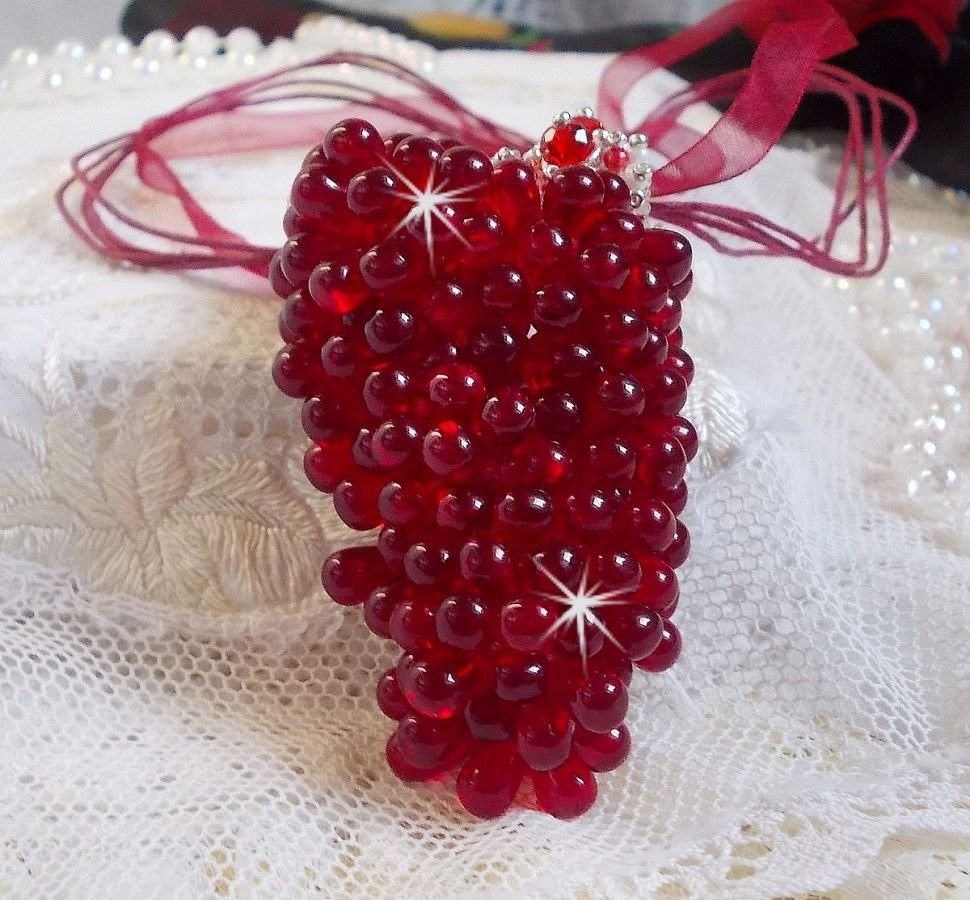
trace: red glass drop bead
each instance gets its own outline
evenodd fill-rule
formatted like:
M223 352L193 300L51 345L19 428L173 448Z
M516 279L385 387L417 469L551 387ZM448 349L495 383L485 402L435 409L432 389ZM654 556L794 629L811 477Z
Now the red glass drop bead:
M618 208L628 209L630 205L631 191L629 186L619 174L607 171L601 173L604 187L604 194L603 207L608 210Z
M406 653L419 653L435 646L437 642L434 604L425 598L416 596L406 596L392 611L388 626L389 635Z
M508 264L503 263L492 267L483 275L480 288L482 304L497 310L511 310L519 308L523 305L526 293L526 286L524 277L518 269Z
M594 661L597 668L609 670L618 675L628 689L632 683L634 664L624 652L611 643L607 643L596 656Z
M510 601L503 606L500 617L501 634L511 648L527 652L537 651L550 641L558 615L550 602L532 598L524 598Z
M516 531L531 530L544 530L549 528L553 519L553 507L550 495L544 490L532 488L523 488L510 491L504 495L497 505L496 510L497 521L508 528Z
M378 537L377 546L382 557L394 575L403 575L404 569L404 557L413 542L402 529L386 526L381 531Z
M667 549L675 538L676 520L674 514L662 501L651 499L633 502L624 512L624 519L630 532L635 536L643 550L652 553L660 553Z
M579 429L583 423L583 415L579 403L571 393L559 390L546 391L540 398L536 406L536 424L542 432L553 438L566 438Z
M641 561L642 575L639 587L636 593L636 602L645 606L657 613L663 613L676 599L679 594L679 588L676 574L668 564L655 558L646 558Z
M561 217L567 217L572 221L578 213L592 210L602 205L604 197L604 183L598 172L586 166L571 166L557 171L546 184L543 200L544 211L554 220Z
M680 515L686 507L688 496L688 490L686 482L682 481L678 486L671 490L664 490L660 491L661 498L675 515Z
M283 274L280 261L280 254L276 253L271 260L268 271L268 277L271 286L275 294L282 298L290 296L298 287L292 284ZM287 237L293 237L291 233L287 232Z
M540 142L540 154L545 161L556 166L569 166L584 162L591 154L595 148L593 131L602 128L602 124L594 118L583 116L576 116L563 124L551 126L543 135Z
M650 383L650 405L652 410L663 416L674 416L680 413L687 399L687 384L683 377L678 373L665 370Z
M518 708L516 704L501 699L490 693L471 698L465 710L465 719L471 736L479 741L496 742L510 740L514 734L514 724Z
M510 229L517 231L535 222L539 218L540 204L539 192L534 169L520 160L509 160L495 168L487 194L489 204Z
M526 390L515 387L505 387L488 399L484 405L482 412L482 420L499 436L520 434L531 426L535 417L535 409Z
M674 348L669 352L666 364L667 368L680 374L685 380L688 386L692 383L695 372L695 367L692 358L681 348Z
M282 305L278 317L278 329L285 343L294 343L301 341L319 343L327 330L329 324L319 308L304 290L292 292Z
M571 527L578 531L590 534L607 532L611 527L615 513L615 503L611 495L607 491L594 487L587 487L571 493L566 500L567 519Z
M607 609L606 618L610 631L628 656L633 660L641 659L653 652L661 640L662 632L662 620L659 615L647 606L641 605L624 604ZM588 721L581 719L583 725L594 730L606 730L597 728ZM618 724L622 718L612 724Z
M594 670L587 681L578 690L571 704L572 713L577 723L587 730L599 733L606 732L622 724L627 712L629 701L625 685L619 675L610 671ZM617 635L622 644L623 639Z
M603 219L594 229L589 236L590 243L609 243L614 244L624 250L628 251L639 247L644 231L643 221L641 217L634 213L627 210L611 209L605 215Z
M592 732L578 726L574 732L573 745L576 756L594 772L605 772L614 770L625 762L629 754L631 746L631 736L626 726L622 724L603 733Z
M442 643L458 649L469 651L479 648L484 642L489 620L488 608L480 597L469 594L461 594L446 598L439 607L436 614L436 633Z
M390 625L391 616L399 604L408 598L407 586L398 582L385 586L379 587L372 591L364 603L364 615L365 623L372 633L384 638L391 638Z
M582 618L561 628L558 637L559 645L565 653L571 656L584 655L588 658L594 656L600 652L605 644L605 636L601 630L584 618Z
M663 625L663 632L661 640L655 650L647 657L636 662L637 667L645 671L656 673L663 672L673 666L682 651L682 637L674 623L664 620Z
M611 439L605 439L589 445L586 457L586 465L589 471L608 481L627 481L632 478L636 470L638 456L632 444L624 438L616 437Z
M366 324L364 329L366 340L375 353L386 355L395 353L407 344L415 334L416 326L414 314L403 308L378 309Z
M460 568L462 576L471 581L483 581L501 584L508 582L513 572L511 556L507 547L502 543L488 539L475 539L464 544L460 552Z
M654 484L662 490L667 491L674 490L685 477L687 462L686 454L680 444L673 438L665 437L641 443L639 451L640 480L646 484Z
M343 179L343 173L332 163L325 163L311 164L297 175L290 192L290 202L293 208L300 216L310 220L329 220L346 214L346 184Z
M383 141L376 128L367 121L357 118L348 118L337 123L329 129L323 143L323 148L328 158L332 159L344 166L359 168L383 156L384 150Z
M382 467L373 454L373 430L366 428L360 428L351 446L351 456L354 462L359 468L372 472L378 471ZM377 496L384 485L376 485L377 493L375 497L375 511Z
M474 361L488 373L496 374L506 372L520 352L520 340L507 325L494 325L482 329L472 336L469 343L469 351Z
M574 723L568 712L564 708L548 703L538 703L524 708L519 715L516 726L517 748L524 762L534 771L548 771L556 768L566 762L570 753Z
M690 272L692 263L692 251L689 241L682 235L677 232L665 229L647 229L641 242L642 258L649 263L660 267L670 285L676 285L682 282Z
M571 380L586 379L592 376L597 370L599 366L599 361L593 349L589 344L570 341L556 346L552 355L552 371L556 377Z
M447 764L464 735L464 723L462 719L436 719L426 717L410 712L399 721L395 735L397 742L397 747L405 761L417 769L430 770L438 769Z
M351 467L349 459L349 442L340 439L315 444L308 449L304 456L304 471L311 484L322 493L331 494L339 483L345 479L350 472Z
M548 772L535 773L532 777L538 803L542 810L557 818L567 820L576 818L590 809L595 802L597 794L597 787L595 777L586 764L576 757L572 757L558 768Z
M340 396L335 392L328 392L323 395L308 398L303 404L301 410L301 423L306 434L313 442L324 442L330 439L346 427L347 421Z
M474 488L457 491L451 491L441 496L436 507L435 521L441 527L464 532L475 528L486 527L491 518L492 504L488 495Z
M487 261L488 255L498 250L501 246L506 236L505 229L501 221L493 212L484 211L474 212L464 218L461 222L459 230L463 238L463 250L479 255L480 259Z
M453 421L447 421L426 433L423 442L423 458L426 465L437 475L450 475L470 463L475 456L475 445L471 432Z
M693 274L691 271L685 279L678 284L671 287L670 294L677 301L681 302L688 296L692 289L693 285Z
M417 428L407 420L395 419L384 423L375 431L371 440L371 448L375 461L382 467L391 468L403 465L418 455L421 443L421 435Z
M492 819L502 815L511 806L523 778L524 770L512 744L493 744L479 749L462 768L457 778L456 789L459 800L466 810L479 818Z
M477 149L465 146L460 146L445 150L438 163L439 179L438 183L444 189L449 191L463 189L462 197L468 197L470 191L485 187L489 182L493 173L493 168L489 157Z
M340 483L335 489L333 495L335 512L347 526L355 530L366 531L377 527L381 524L377 506L377 498L383 483L354 477Z
M428 542L420 542L413 545L407 552L404 559L404 570L406 575L414 584L423 585L430 585L442 583L446 576L450 574L454 561L451 551L445 546Z
M321 362L324 372L331 377L339 379L350 379L359 376L365 372L368 365L368 354L362 342L355 336L348 336L337 334L330 337L323 346L321 352Z
M400 241L386 241L369 250L361 257L359 268L363 280L370 289L382 293L402 286L411 277L415 268L411 259L404 252Z
M540 483L548 487L557 485L569 476L572 470L572 462L559 442L536 435L532 435L524 439L515 449L508 473L509 484L516 480L528 484Z
M669 323L662 316L654 321L670 302L669 285L661 271L650 265L639 264L633 268L626 295L632 304L653 316L651 320L660 331L665 333L670 329L665 326Z
M450 655L438 654L428 657L413 656L409 654L401 658L396 669L398 681L405 698L418 714L435 719L450 719L460 715L466 703L466 695L471 683L473 671L471 663Z
M623 171L630 163L630 157L629 152L622 147L618 146L611 146L604 150L602 154L602 161L606 168L612 172L619 173Z
M499 699L515 703L527 702L539 698L544 692L546 680L546 668L542 657L538 656L519 657L499 658L495 672L495 693Z
M414 186L423 190L427 185L444 150L440 143L425 136L407 136L394 146L391 160L393 167L411 181Z
M412 711L407 702L399 686L395 669L387 669L378 682L376 694L379 708L384 715L393 720L399 720Z
M683 523L678 521L676 524L676 530L674 538L670 545L665 550L663 556L664 561L673 569L679 568L685 562L688 557L691 544L689 532L687 528Z
M425 510L425 497L420 487L412 483L389 482L381 491L378 498L378 508L381 519L392 526L401 527L411 525L421 518Z
M692 461L696 456L699 446L699 441L697 433L693 425L685 418L676 415L670 422L667 429L669 436L677 440L684 450L688 462Z
M341 316L354 310L367 299L367 290L361 277L356 258L351 261L345 260L332 260L322 263L314 268L307 283L307 289L316 304L328 313Z
M533 586L536 590L547 593L552 593L559 590L555 583L549 576L553 576L558 581L573 590L577 589L581 579L584 563L584 559L577 549L567 544L555 543L545 548L534 556L532 571Z
M619 290L623 286L630 274L629 264L621 249L614 244L599 244L584 249L577 260L577 270L581 278L589 284L604 290L613 291Z
M600 406L598 412L605 412L625 418L634 418L642 413L646 404L646 394L642 385L633 375L625 373L603 373L598 379L595 388L595 396Z
M356 605L364 602L372 591L390 578L390 574L379 553L374 547L352 547L335 552L323 563L322 578L324 588L333 600L342 605Z
M556 225L542 220L532 227L524 243L524 252L527 268L542 271L559 271L571 262L572 252L572 241L563 229Z
M425 296L422 302L423 315L429 327L442 336L465 340L478 324L480 311L473 301L472 292L456 281L445 281L434 286Z
M648 374L653 375L658 375L656 368L665 361L669 351L668 337L654 329L650 329L647 336L647 341L643 348L629 359L629 366L639 373L643 373L645 378Z
M442 367L431 377L428 388L428 395L431 401L440 407L449 416L469 411L477 414L485 398L485 386L481 374L473 367L465 364L453 363Z
M367 410L374 416L382 420L405 412L409 409L411 398L411 379L407 373L399 369L388 368L373 371L368 375L363 387L362 397Z
M641 564L633 553L622 549L616 549L604 552L598 555L593 566L594 583L600 583L604 589L611 591L616 590L628 590L633 591L640 583L642 576Z
M682 319L682 304L672 297L668 296L659 310L651 313L650 322L652 326L663 333L668 334L678 329Z
M557 328L564 328L574 324L578 321L582 313L582 302L579 295L571 288L562 284L550 284L536 291L533 298L533 318L535 323Z
M385 746L385 757L389 768L394 775L400 780L408 783L426 781L441 773L446 764L439 764L438 768L423 769L415 766L406 759L401 750L397 733L395 732L388 740Z
M272 373L275 384L287 396L299 399L308 396L322 377L323 373L319 355L308 345L297 344L285 347L278 352L274 361Z
M390 170L383 166L378 166L364 171L354 177L350 182L347 189L347 203L350 210L365 219L384 220L398 216L404 205L399 198L403 187L399 180Z

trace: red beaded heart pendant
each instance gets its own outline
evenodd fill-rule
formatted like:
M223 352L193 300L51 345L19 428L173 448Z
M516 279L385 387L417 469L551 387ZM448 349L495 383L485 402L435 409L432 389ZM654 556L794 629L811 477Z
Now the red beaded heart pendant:
M477 817L497 817L513 803L524 777L530 777L538 807L562 819L583 814L596 800L596 773L618 768L629 753L630 735L624 724L633 667L659 673L675 663L682 641L671 619L679 599L675 570L687 557L690 536L678 517L686 505L685 467L697 450L697 433L680 415L694 367L681 345L681 304L690 287L691 250L676 232L645 227L637 183L646 180L641 141L603 131L594 118L558 119L531 153L487 155L451 141L399 134L384 141L366 121L343 121L309 154L293 186L285 227L289 238L270 266L273 286L284 302L274 377L282 392L304 400L302 422L312 443L304 459L307 476L353 530L381 529L376 544L339 551L323 564L323 585L338 604L361 605L368 628L402 647L401 659L377 681L377 704L397 725L385 748L388 764L404 780L424 781L456 769L458 800Z

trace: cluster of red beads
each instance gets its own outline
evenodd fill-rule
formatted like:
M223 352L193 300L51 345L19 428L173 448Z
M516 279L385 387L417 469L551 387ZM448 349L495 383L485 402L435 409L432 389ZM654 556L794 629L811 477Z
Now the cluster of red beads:
M630 190L618 176L581 166L563 167L540 187L534 168L515 158L496 166L478 150L414 135L384 139L365 121L339 123L307 158L293 186L285 227L289 237L270 267L274 288L285 300L279 319L285 345L274 363L275 382L287 395L304 399L302 421L312 444L305 457L306 474L351 529L381 529L376 544L337 551L323 565L323 585L337 603L362 606L368 628L402 647L400 661L380 678L376 692L381 710L398 724L385 749L391 769L404 780L427 780L458 768L457 795L466 809L483 818L499 815L512 803L525 775L530 776L539 808L564 819L579 815L596 800L596 776L623 763L631 740L624 723L633 666L656 673L674 664L682 641L670 618L679 600L675 569L686 560L689 534L677 517L686 504L685 467L696 451L696 432L680 415L694 366L681 347L681 302L690 287L691 248L679 234L649 228L629 209ZM584 576L603 591L622 591L622 603L596 610L616 644L591 623L552 626L568 607L539 595L558 593L548 574L575 591ZM431 184L446 198L426 217L408 193ZM585 629L587 666L581 658L579 626Z

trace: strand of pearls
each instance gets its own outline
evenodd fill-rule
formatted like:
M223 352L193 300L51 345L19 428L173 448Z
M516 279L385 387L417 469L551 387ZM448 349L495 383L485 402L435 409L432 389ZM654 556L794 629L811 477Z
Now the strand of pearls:
M301 23L292 38L278 38L266 47L252 28L237 28L223 38L206 25L192 28L181 41L166 31L150 32L138 46L119 34L106 38L93 49L74 39L63 40L47 55L27 46L15 49L0 72L0 97L6 96L17 102L36 102L39 96L87 95L102 89L134 89L153 83L207 83L234 80L256 72L270 70L334 50L359 51L384 56L426 75L435 69L435 50L429 46L380 29L335 16L311 16Z
M826 278L827 287L839 295L855 325L858 338L871 357L920 412L889 452L889 478L901 509L941 529L947 543L962 550L970 549L970 239L970 196L939 187L916 173L897 177L891 186L893 197L901 206L934 211L930 229L897 229L886 268L875 278L856 281L840 278Z

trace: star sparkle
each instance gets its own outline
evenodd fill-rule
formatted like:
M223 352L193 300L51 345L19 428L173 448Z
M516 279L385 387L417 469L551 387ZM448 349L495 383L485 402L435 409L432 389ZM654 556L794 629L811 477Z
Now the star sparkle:
M388 160L386 166L407 189L391 195L410 203L410 209L391 231L392 236L415 221L421 221L432 275L435 275L435 245L434 220L436 219L467 247L471 244L456 226L443 208L456 204L470 202L472 198L465 195L475 190L475 186L445 190L445 184L435 184L435 171L433 167L429 173L427 182L423 190Z
M622 651L624 649L596 611L605 607L627 605L632 601L617 599L632 592L631 587L602 591L600 582L589 587L589 565L584 565L579 584L576 590L569 588L540 562L535 560L536 567L558 589L558 593L536 592L537 596L566 607L546 633L546 638L550 637L560 628L575 623L584 673L588 672L588 644L586 628L590 626L598 630L612 643Z

